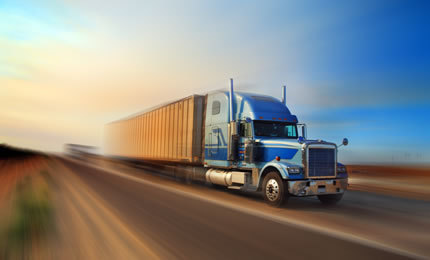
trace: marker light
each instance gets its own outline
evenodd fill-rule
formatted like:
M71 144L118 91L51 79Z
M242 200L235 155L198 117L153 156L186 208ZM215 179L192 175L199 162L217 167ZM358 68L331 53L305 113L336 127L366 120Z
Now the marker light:
M278 161L280 161L280 157L278 156L277 156L274 158Z
M338 165L337 168L337 172L339 173L343 173L347 172L346 168L347 167L343 166Z

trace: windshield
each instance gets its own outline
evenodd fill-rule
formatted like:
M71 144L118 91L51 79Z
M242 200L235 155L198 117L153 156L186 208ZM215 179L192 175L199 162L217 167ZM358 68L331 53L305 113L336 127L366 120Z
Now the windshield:
M255 136L268 137L288 138L295 139L298 137L297 134L297 128L296 124L290 123L279 122L267 121L254 121L254 130Z

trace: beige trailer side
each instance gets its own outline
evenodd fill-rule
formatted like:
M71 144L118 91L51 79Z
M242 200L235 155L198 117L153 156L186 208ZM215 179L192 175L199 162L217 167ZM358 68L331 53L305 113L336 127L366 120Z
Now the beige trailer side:
M196 164L203 164L204 120L205 96L194 95L184 99L173 102L129 118L113 122L107 125L105 130L106 146L106 153L111 156L126 157L136 159L164 161L178 162Z

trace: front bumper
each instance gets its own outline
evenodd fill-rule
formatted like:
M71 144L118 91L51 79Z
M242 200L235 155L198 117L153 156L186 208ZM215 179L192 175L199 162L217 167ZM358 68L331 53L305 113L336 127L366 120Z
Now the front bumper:
M340 194L344 192L347 188L348 184L348 179L344 178L340 179L320 179L319 180L313 179L292 181L288 181L288 189L290 194L294 196L308 196L330 194Z

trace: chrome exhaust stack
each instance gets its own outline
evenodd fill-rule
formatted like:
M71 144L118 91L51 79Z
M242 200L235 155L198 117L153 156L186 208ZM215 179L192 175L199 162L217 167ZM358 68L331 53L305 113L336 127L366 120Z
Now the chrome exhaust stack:
M228 156L227 160L232 161L236 161L238 158L239 134L238 136L238 122L235 121L234 116L234 95L233 80L231 77L230 82L229 103L230 121L228 125L228 134L229 138L228 145Z

